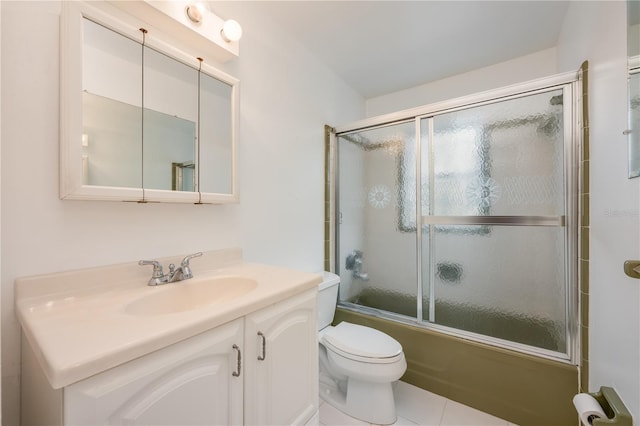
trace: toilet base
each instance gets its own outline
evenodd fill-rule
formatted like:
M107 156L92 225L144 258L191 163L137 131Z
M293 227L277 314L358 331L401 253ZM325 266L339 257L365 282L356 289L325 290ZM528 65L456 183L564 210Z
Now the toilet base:
M346 395L337 382L320 381L320 397L329 404L346 414L350 416L366 422L383 425L395 423L397 418L393 392L392 383L376 383L360 381L349 377L346 384Z

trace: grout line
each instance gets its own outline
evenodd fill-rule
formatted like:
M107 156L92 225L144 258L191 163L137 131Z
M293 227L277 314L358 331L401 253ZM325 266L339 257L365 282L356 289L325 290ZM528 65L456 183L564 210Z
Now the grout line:
M448 398L445 398L445 403L443 407L439 422L438 421L438 425L442 425L443 420L445 412L446 411L449 400Z

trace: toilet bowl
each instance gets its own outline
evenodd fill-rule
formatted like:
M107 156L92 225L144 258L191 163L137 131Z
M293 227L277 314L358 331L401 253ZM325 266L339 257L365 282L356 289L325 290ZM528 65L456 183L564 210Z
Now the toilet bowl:
M401 345L396 340L384 333L369 327L343 322L331 327L336 305L339 280L337 275L325 272L324 281L320 284L318 301L320 373L320 397L328 403L348 415L367 422L379 424L393 424L396 420L396 413L392 384L402 376L406 370L407 365Z

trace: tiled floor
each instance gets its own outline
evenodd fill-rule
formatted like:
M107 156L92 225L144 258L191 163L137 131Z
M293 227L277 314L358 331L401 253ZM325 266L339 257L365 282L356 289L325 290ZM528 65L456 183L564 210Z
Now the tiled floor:
M413 426L417 425L426 426L515 426L509 422L416 387L403 382L398 382L395 391L397 416L396 426ZM349 417L325 402L320 400L320 425L325 426L368 426L368 423Z

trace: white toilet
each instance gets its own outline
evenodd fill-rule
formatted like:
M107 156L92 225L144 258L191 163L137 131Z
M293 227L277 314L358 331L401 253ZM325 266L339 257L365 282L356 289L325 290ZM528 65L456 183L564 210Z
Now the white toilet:
M331 326L334 316L337 301L340 278L335 274L324 272L324 281L319 285L318 304L318 315L320 370L320 397L328 403L352 417L375 424L393 424L396 420L396 414L392 383L399 379L406 370L407 365L401 345L394 339L386 334L372 328L341 321L336 327Z

